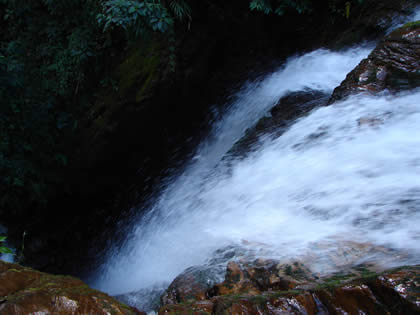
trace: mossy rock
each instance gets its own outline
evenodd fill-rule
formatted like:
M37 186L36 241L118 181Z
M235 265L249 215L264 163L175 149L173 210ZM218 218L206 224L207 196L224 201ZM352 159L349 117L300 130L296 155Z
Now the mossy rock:
M92 289L80 280L76 278L65 276L52 275L14 264L7 263L0 260L0 283L2 284L0 290L0 313L5 314L32 314L37 313L58 314L141 314L135 309L122 304L113 298L102 292Z
M420 20L416 21L407 23L406 24L402 26L402 28L407 29L413 29L419 27L420 27Z

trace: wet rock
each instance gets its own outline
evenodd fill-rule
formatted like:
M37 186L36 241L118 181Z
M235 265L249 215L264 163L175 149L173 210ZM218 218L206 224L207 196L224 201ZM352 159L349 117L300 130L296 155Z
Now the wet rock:
M408 0L399 0L401 1L387 0L380 1L372 0L364 0L360 12L353 11L354 7L350 7L349 27L342 31L333 41L329 43L328 47L332 49L341 49L353 45L356 43L367 40L375 40L380 37L384 36L388 29L391 27L399 24L406 19L406 16L411 14L418 4L416 1Z
M159 315L168 314L176 314L180 315L184 314L189 315L212 314L214 309L214 305L213 301L207 300L205 301L200 301L190 304L172 304L166 305L161 308L158 313Z
M259 141L265 137L276 138L283 134L292 123L298 118L302 116L318 106L322 106L326 104L328 99L328 95L320 91L312 90L303 90L305 91L293 92L281 98L275 106L270 111L270 116L263 117L255 126L247 130L245 136L240 139L232 148L228 153L228 156L241 157L258 147Z
M118 302L117 300L101 292L90 288L80 280L72 277L64 276L56 276L36 271L32 269L23 267L19 265L0 261L0 313L3 314L111 314L143 314L142 312Z
M252 263L245 263L229 262L226 273L225 281L213 287L208 293L210 296L245 293L251 295L258 295L265 291L274 291L272 290L285 291L298 287L308 285L316 280L309 269L299 262L294 262L290 264L281 264L277 261L259 259Z
M371 286L373 291L384 300L388 302L392 307L392 312L403 314L420 314L420 266L413 266L411 267L404 267L377 277L375 281Z
M205 300L207 297L207 292L215 283L220 282L220 278L218 275L220 271L217 266L210 266L208 267L192 267L187 269L181 274L175 278L166 291L161 297L161 302L163 305L168 304L175 304L192 300Z
M347 76L340 86L335 89L328 103L330 104L336 101L344 98L352 94L363 92L372 94L380 92L386 89L392 92L415 88L420 86L420 21L414 23L410 23L396 30L382 40L369 56L365 59L351 72Z
M167 283L166 285L162 285L152 286L154 287L145 288L131 292L114 296L117 300L123 303L134 307L143 311L148 312L158 311L160 307L161 303L160 298L167 288Z
M385 122L381 119L377 118L365 117L361 117L363 118L358 119L358 126L362 126L364 125L372 127L380 125L384 123Z
M339 314L345 312L349 314L387 314L388 308L380 302L369 287L364 284L360 285L346 285L342 287L333 289L325 289L317 291L315 294L320 303L322 304L329 314Z
M224 288L219 287L218 295L203 301L191 301L183 304L163 306L158 314L420 314L420 292L419 288L420 280L420 266L405 267L383 273L379 275L369 272L359 274L359 279L349 280L352 275L322 279L315 287L307 288L296 285L294 290L282 290L270 288L270 277L276 274L273 268L270 273L266 272L273 267L273 261L261 261L247 269L242 263L229 263L225 282L221 284ZM297 264L294 270L299 276L294 275L295 278L300 278L295 282L314 281L307 269L303 274L299 270L305 267ZM252 272L252 268L256 268L265 266L265 272ZM260 281L264 278L265 287L257 286L256 278ZM285 264L275 268L280 271L284 271ZM287 273L292 274L293 269L286 267Z

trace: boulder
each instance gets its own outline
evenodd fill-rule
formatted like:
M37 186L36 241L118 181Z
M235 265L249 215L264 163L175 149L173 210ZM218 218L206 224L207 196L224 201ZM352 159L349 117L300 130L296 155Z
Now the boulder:
M208 295L211 296L233 294L242 294L257 295L267 291L287 291L314 282L315 278L312 274L310 270L301 263L297 261L289 264L280 264L278 261L269 259L258 259L252 263L244 262L228 262L225 281L215 286L209 291Z
M386 272L380 275L370 273L364 277L353 280L341 282L331 281L324 279L315 287L308 289L287 290L283 291L275 290L270 290L254 294L245 293L237 294L222 294L203 301L192 301L187 303L172 305L165 305L160 309L159 314L420 314L420 301L419 284L420 266L404 267ZM232 277L243 281L244 276L239 265L230 264L226 277L232 282Z
M387 90L394 92L408 89L412 89L420 86L420 21L412 23L409 23L396 30L384 38L366 59L362 60L358 66L346 76L346 79L334 91L328 103L331 104L352 94L363 92L372 94Z
M192 300L198 301L207 299L207 291L215 285L213 284L220 282L220 279L218 275L220 271L218 266L199 266L195 267L191 267L187 269L174 279L165 292L161 297L161 301L162 305L180 303Z
M270 111L270 115L262 118L258 122L254 127L247 129L245 135L237 142L234 145L227 154L226 158L231 157L243 157L256 148L258 148L259 141L265 137L276 138L283 134L297 118L301 117L317 107L322 106L327 104L328 98L329 95L321 91L307 89L309 90L305 90L296 92L292 92L282 97Z
M23 267L17 264L7 263L0 260L0 314L7 314L81 314L145 314L131 307L124 305L106 294L96 290L92 289L79 279L67 276L57 276L37 271L30 268Z

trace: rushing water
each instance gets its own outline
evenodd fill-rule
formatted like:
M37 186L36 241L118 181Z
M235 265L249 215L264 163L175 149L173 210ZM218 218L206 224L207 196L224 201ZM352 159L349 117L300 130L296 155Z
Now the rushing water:
M311 267L319 271L330 271L333 267L324 260L330 253L346 247L366 249L354 253L354 259L346 262L378 261L385 265L418 263L420 259L420 115L420 91L391 95L386 94L375 96L357 95L327 107L322 107L299 119L278 139L266 139L256 150L245 158L224 165L221 160L236 141L277 103L280 98L290 92L311 89L330 93L369 52L370 48L355 48L342 52L320 50L291 59L277 71L255 82L249 83L235 95L227 113L213 127L213 132L202 144L182 174L173 178L165 185L153 205L127 229L127 241L120 247L111 248L104 264L96 276L93 286L113 294L120 294L169 282L186 268L204 263L214 257L215 251L230 246L244 248L253 255L287 259L298 257L311 260Z
M147 213L138 219L128 232L128 237L123 247L111 248L106 261L95 283L96 287L114 294L127 292L159 283L170 281L187 267L202 263L218 248L243 240L253 241L253 234L258 234L258 228L249 226L253 222L266 231L275 221L262 211L278 211L278 207L266 206L274 200L258 191L264 185L284 179L290 180L288 173L276 174L275 169L270 177L263 179L262 184L253 181L267 172L255 169L251 178L240 178L241 183L235 183L236 174L245 166L255 162L255 155L234 167L232 177L226 177L220 167L214 168L236 141L242 137L246 129L255 124L283 96L292 91L298 91L308 88L329 92L340 83L347 73L370 52L370 48L356 48L341 52L335 52L320 50L291 59L277 71L255 82L249 83L235 95L229 109L222 120L216 123L210 136L198 149L196 155L181 175L173 178ZM271 193L281 194L277 187L273 185ZM272 164L260 165L270 171ZM290 214L292 217L298 209L290 208ZM275 218L284 217L279 211ZM296 194L302 189L296 185ZM279 157L283 156L284 152L278 152Z

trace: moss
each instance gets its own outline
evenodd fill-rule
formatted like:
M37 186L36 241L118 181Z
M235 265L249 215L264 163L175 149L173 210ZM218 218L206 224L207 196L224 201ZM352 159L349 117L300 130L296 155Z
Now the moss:
M414 270L420 270L420 265L404 265L406 266L402 266L390 269L385 272L388 273L392 273L400 271L416 269Z
M120 306L123 308L131 311L131 308L127 305L124 303L119 301Z
M154 82L159 74L159 70L158 67L160 63L160 56L158 52L159 46L157 43L153 42L146 46L144 45L138 46L132 49L129 55L119 67L118 71L119 81L119 92L121 96L124 96L132 90L137 89L135 93L135 99L137 103L141 102L147 95Z
M357 266L355 269L358 273L359 278L363 278L364 279L368 278L375 277L378 275L377 273L372 271L368 269L363 265L359 265L361 266Z
M404 28L410 29L420 27L420 20L416 21L407 23L406 24L401 27Z
M269 296L271 298L276 298L293 295L297 295L303 293L303 290L290 290L286 291L275 291L271 293L268 293L267 296Z
M35 288L29 288L24 291L25 292L29 292L27 291L34 293L32 292L37 292L41 290L43 290L43 288L37 288L39 287Z
M285 269L285 271L286 275L291 276L293 275L293 271L291 266L289 265L287 265Z
M355 277L355 275L353 274L337 274L333 276L325 279L323 279L323 283L319 284L316 288L317 289L323 289L334 288L343 284L343 282L345 282Z
M248 300L255 305L260 306L265 306L266 304L269 300L268 296L261 295L257 295L250 298Z
M8 269L7 272L17 272L19 273L26 270L21 270L15 269L11 268L13 269Z
M294 263L293 264L294 267L290 266L292 265L287 265L284 270L285 274L297 280L305 279L306 278L306 274L304 270L301 268L297 262L296 262Z

